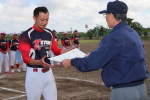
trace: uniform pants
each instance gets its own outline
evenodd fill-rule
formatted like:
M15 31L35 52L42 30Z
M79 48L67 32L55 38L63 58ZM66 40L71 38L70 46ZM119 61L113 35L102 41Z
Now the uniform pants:
M8 52L5 54L1 52L0 53L0 72L1 74L3 60L4 60L5 66L5 72L9 71L9 59Z
M34 68L28 67L27 68L25 83L25 87L27 98L27 100L40 100L42 94L44 98L44 100L57 100L57 92L55 80L53 74L51 67L50 70L44 73L40 70L43 68L37 68L38 70L38 72L34 72L33 69Z
M14 64L19 64L19 63L15 58L16 51L14 51L10 50L10 66L14 66Z
M142 84L137 86L131 87L116 88L112 90L110 96L110 100L148 100L147 90L146 89L146 84L144 83Z

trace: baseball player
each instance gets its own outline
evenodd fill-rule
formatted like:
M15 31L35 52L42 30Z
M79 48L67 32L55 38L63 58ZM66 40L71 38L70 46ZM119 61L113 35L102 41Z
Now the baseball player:
M76 30L74 30L74 34L72 35L70 39L72 43L72 47L76 47L76 48L80 49L80 44L79 40L80 40L79 36L77 34L78 31Z
M49 18L49 13L46 7L38 7L34 9L33 18L35 23L34 23L33 27L30 28L21 34L19 39L19 43L18 50L21 52L22 56L22 60L27 64L25 84L25 88L27 97L27 100L40 100L41 95L43 95L44 99L47 100L57 100L57 91L54 77L52 71L51 67L54 67L50 64L50 60L47 58L50 58L50 50L52 50L55 55L59 55L68 51L72 49L62 49L58 48L57 42L53 40L53 38L52 31L44 27L46 27L47 26ZM29 51L33 50L32 51L32 52Z
M21 72L19 68L19 60L18 62L15 58L16 51L18 48L19 40L17 38L17 34L15 33L14 32L13 37L9 42L10 46L10 59L11 57L10 61L11 73L14 73L14 64L16 64L16 70L17 72ZM26 64L22 64L23 71L25 71L25 67L26 69L25 65Z
M11 72L9 70L9 55L8 57L9 44L5 38L6 33L4 32L3 31L0 35L1 35L0 40L0 75L1 73L2 67L2 63L4 59L5 66L5 70L6 74L11 74Z
M69 49L71 47L70 42L70 40L67 36L67 32L62 33L64 34L64 37L62 37L61 42L64 50L65 49Z
M56 35L56 31L54 30L52 31L54 39L57 43L58 46L58 36ZM53 50L50 51L51 57L54 57L55 56L53 52L51 51ZM61 66L60 63L61 62L56 62L57 64L57 66ZM53 61L51 61L51 65L54 65Z

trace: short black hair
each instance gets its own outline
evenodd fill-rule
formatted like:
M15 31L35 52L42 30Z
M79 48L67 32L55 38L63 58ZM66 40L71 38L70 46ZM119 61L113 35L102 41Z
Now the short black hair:
M39 12L41 12L45 13L49 12L47 8L43 6L44 7L38 7L34 9L34 12L33 14L36 18L39 14Z

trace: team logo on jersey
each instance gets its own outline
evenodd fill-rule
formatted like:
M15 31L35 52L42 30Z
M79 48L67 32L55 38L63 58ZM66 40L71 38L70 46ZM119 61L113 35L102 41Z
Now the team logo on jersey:
M38 50L37 49L39 50L43 47L49 47L50 48L51 41L44 40L38 39L33 42L34 44L34 50Z

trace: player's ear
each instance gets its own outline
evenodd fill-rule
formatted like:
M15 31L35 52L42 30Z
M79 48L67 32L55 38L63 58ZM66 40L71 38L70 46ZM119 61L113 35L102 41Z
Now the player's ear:
M36 17L34 16L33 15L33 20L36 21Z

